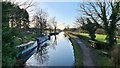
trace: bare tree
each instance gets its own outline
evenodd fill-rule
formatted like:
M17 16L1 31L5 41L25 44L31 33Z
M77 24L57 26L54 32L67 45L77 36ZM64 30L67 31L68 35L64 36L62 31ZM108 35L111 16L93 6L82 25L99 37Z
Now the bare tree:
M50 22L49 21L46 25L50 32L52 32L53 28Z
M76 17L76 26L77 24L80 28L81 27L89 22L86 21L86 18L88 17Z
M78 25L80 27L85 24L86 24L86 18L82 17L76 17L76 25Z
M55 21L55 17L54 16L51 20L51 23L54 28L54 32L56 32L57 26L57 21Z
M39 29L40 27L40 33L39 31L41 37L43 34L41 34L45 31L42 31L46 28L47 18L47 13L41 9L37 11L35 15L33 20L37 22L35 23L38 23L37 27L38 26Z
M106 34L107 34L108 42L110 45L114 45L115 43L115 37L116 25L119 20L120 20L120 16L118 15L119 11L119 2L113 2L115 1L109 2L101 2L98 1L94 2L82 3L80 4L80 8L81 10L79 11L83 12L83 14L90 17L94 22L95 23L105 30ZM97 18L99 19L96 19ZM102 22L99 22L100 21Z

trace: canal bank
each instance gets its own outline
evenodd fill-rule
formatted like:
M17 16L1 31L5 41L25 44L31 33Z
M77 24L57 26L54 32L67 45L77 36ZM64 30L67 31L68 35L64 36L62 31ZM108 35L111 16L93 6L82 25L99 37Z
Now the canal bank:
M68 36L70 41L71 41L74 51L74 55L75 59L74 57L75 63L75 68L80 68L80 66L83 66L83 62L82 51L79 44L73 39L77 39L78 37L72 35L67 32L65 34Z

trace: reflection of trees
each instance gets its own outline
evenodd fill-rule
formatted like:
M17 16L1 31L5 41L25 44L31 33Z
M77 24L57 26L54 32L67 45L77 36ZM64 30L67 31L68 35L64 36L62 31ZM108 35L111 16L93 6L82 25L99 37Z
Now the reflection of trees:
M57 44L57 39L56 35L50 37L50 42L46 44L51 45L48 47L55 49L55 47Z
M47 44L44 45L37 49L37 53L36 53L35 57L37 60L39 64L43 64L45 62L49 59L48 52L46 46L47 48Z
M55 48L55 47L57 44L57 39L56 35L54 35L54 39L52 44L51 45L54 50Z
M67 33L65 31L64 36L67 37Z
M51 38L51 42L53 43L43 45L43 46L37 48L37 53L35 54L35 58L38 62L40 64L44 64L44 62L46 62L49 58L48 52L46 47L47 47L49 44L51 48L52 47L54 50L57 44L57 38L55 34L54 37Z
M69 37L67 33L64 33L64 36L68 43L69 41L70 43Z
M69 37L69 36L65 31L64 33L64 37L68 39Z

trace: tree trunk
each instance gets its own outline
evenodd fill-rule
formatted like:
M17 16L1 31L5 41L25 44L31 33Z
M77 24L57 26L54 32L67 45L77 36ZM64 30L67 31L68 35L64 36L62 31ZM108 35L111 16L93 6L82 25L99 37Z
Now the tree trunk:
M55 33L56 31L56 25L54 31Z
M116 33L115 34L116 28L114 24L113 26L111 26L107 32L107 35L108 39L107 40L109 44L111 50L113 48L116 42L117 42L115 37Z
M89 36L91 37L91 40L95 41L96 35L95 37L95 32L89 32Z
M40 24L40 36L42 36L43 31L43 27L41 22Z

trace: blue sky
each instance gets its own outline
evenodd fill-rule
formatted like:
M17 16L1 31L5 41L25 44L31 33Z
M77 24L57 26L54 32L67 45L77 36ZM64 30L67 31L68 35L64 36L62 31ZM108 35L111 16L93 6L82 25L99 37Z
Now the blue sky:
M70 24L68 25L73 25L74 21L75 23L75 18L78 14L79 4L81 2L77 2L80 0L75 1L75 2L72 0L69 2L69 0L64 0L66 1L61 0L63 1L57 0L50 0L50 3L49 0L47 1L45 1L43 0L43 3L42 0L13 0L13 1L20 2L26 2L30 3L32 1L34 4L36 1L36 5L32 7L31 7L28 9L27 9L30 15L31 17L35 12L35 11L39 9L40 8L41 8L46 11L48 12L49 18L51 18L55 17L56 21L59 23L65 23L63 24L67 25ZM29 12L30 10L34 10L31 12Z
M70 25L74 24L72 23L75 22L75 18L78 14L79 4L79 2L37 2L37 6L38 8L42 8L44 10L48 12L49 18L56 17L56 21L59 23L63 23L67 25L69 24Z

